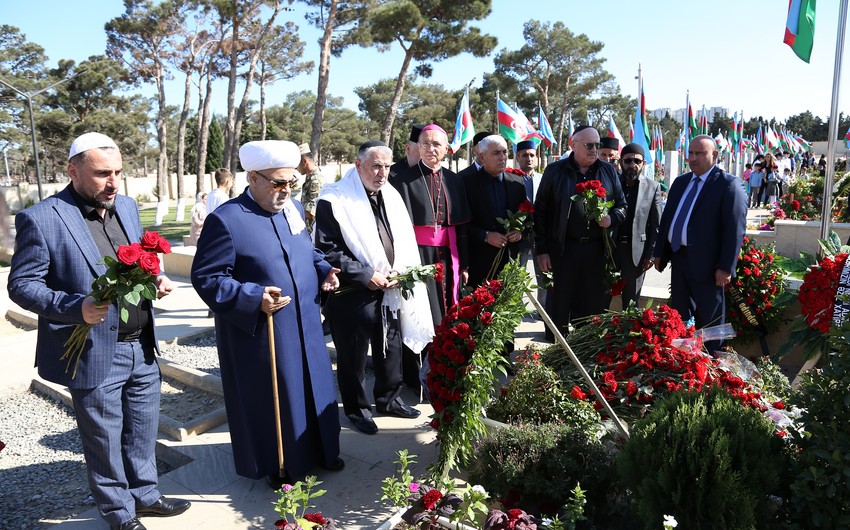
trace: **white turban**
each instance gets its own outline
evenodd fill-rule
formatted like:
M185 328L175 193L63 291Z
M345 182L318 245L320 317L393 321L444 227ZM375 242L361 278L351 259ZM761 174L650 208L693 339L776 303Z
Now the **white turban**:
M95 132L90 132L81 135L74 140L70 148L69 155L69 160L78 154L96 148L118 148L115 142L109 137L103 134Z
M295 143L288 141L267 140L249 142L240 147L239 155L241 166L247 171L260 171L268 169L289 168L295 168L300 164L301 156L299 148Z

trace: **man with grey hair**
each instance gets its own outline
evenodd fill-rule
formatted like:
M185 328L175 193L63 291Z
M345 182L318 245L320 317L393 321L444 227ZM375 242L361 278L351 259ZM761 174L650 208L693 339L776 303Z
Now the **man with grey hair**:
M142 227L135 201L119 194L122 172L122 155L112 139L100 133L85 133L73 141L69 154L68 173L71 182L64 190L16 214L16 247L8 280L10 300L39 316L36 362L40 377L70 389L93 497L102 518L115 530L145 530L138 517L177 515L189 509L189 501L162 497L158 490L155 451L158 426L161 378L155 355L158 351L152 307L148 300L134 306L116 301L99 304L89 294L93 281L108 270L103 258L117 259L117 248L140 242ZM75 368L60 358L75 327L86 324L92 327ZM157 297L171 293L171 282L163 274L156 277ZM127 310L126 320L118 315Z
M480 140L478 147L482 162L481 170L465 179L467 197L477 197L478 200L470 201L471 220L468 227L469 255L469 286L476 287L486 280L495 278L509 260L515 258L520 252L519 242L524 237L520 231L507 231L498 219L507 219L509 212L517 212L521 203L526 200L525 186L520 176L506 172L508 150L506 141L500 135L490 135Z
M316 247L325 253L326 259L339 270L341 289L329 297L324 308L337 350L337 378L344 411L356 429L366 434L375 434L379 429L372 417L371 401L366 393L365 370L368 349L370 344L375 378L373 396L378 412L404 418L417 418L421 411L405 404L400 395L402 388L402 344L418 355L434 335L427 290L423 284L417 283L410 297L401 297L395 275L421 263L412 225L405 206L397 191L387 184L392 152L383 142L369 141L360 146L355 166L338 182L325 187L318 199L315 230Z

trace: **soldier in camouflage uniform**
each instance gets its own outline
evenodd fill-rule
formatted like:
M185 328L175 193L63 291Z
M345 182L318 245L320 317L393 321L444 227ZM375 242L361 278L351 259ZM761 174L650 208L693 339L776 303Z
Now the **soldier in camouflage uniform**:
M301 161L296 170L306 177L301 192L300 200L304 208L307 227L310 232L312 232L316 207L316 200L323 185L323 177L310 151L308 144L304 143L299 146L301 153Z

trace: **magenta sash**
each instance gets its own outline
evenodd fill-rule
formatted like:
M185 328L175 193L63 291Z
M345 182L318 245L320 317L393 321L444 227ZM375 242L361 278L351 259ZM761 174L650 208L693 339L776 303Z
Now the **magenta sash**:
M452 264L454 283L452 291L452 299L453 305L457 303L460 290L461 279L460 272L459 259L455 226L450 226L446 227L429 225L424 226L416 225L412 228L414 228L416 239L418 245L438 247L449 247Z

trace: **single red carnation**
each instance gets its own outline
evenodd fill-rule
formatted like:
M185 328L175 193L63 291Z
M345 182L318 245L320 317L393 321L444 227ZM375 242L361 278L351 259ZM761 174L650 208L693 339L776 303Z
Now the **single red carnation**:
M319 512L315 513L308 513L304 515L304 519L310 522L317 524L324 525L328 522L326 518Z
M426 510L430 510L434 509L439 501L443 496L441 492L436 489L432 489L427 492L420 500L422 507Z
M578 386L574 386L570 394L574 399L580 400L584 400L588 397L587 396Z

